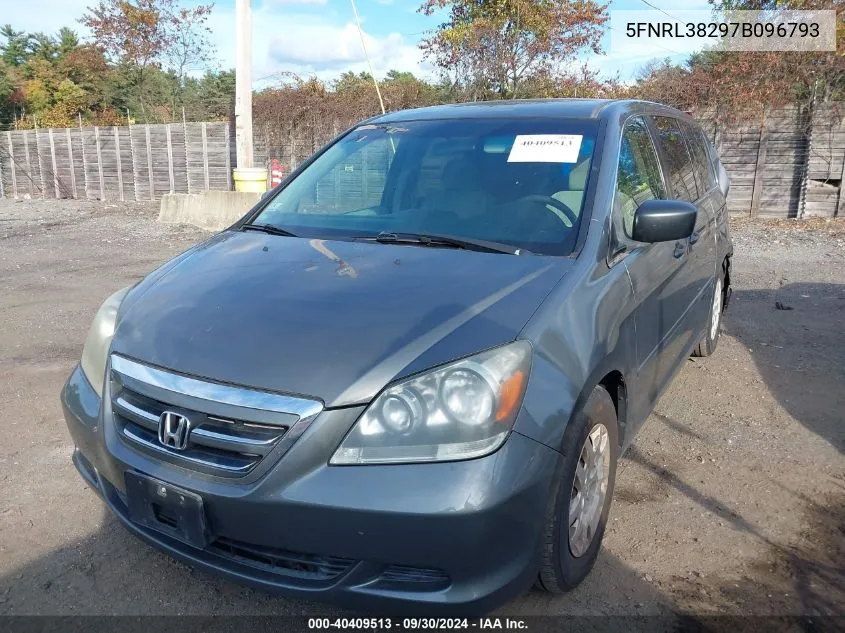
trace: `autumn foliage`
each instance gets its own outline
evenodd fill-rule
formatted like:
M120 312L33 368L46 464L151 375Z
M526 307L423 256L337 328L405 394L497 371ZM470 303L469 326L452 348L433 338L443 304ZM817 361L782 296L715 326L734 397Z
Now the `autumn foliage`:
M692 55L685 65L653 63L642 70L631 92L641 98L662 102L684 109L709 109L729 117L762 114L765 110L791 104L809 108L818 102L845 100L845 0L710 0L716 10L764 10L777 17L778 12L792 10L833 9L837 11L837 50L828 52L706 52Z
M432 16L437 10L448 9L448 19L423 40L421 47L427 57L452 79L454 85L464 89L473 99L486 97L511 98L530 96L530 84L550 85L566 75L564 68L582 52L600 53L599 41L603 32L603 26L608 19L607 5L588 0L425 0L419 11Z
M808 108L819 102L845 99L845 0L711 0L715 10L754 9L777 13L789 9L834 8L838 13L838 51L813 53L698 53L679 65L657 60L643 67L632 83L596 71L597 63L586 64L587 57L601 53L599 43L607 25L609 4L594 0L421 0L420 13L444 17L421 40L422 53L434 64L438 74L424 79L409 72L391 71L378 81L388 110L484 99L553 97L638 98L662 102L687 110L714 110L729 117L794 103ZM141 122L200 120L229 119L234 101L234 73L230 71L198 73L208 67L214 52L206 22L214 6L210 4L181 5L179 0L97 0L80 19L93 36L85 43L68 27L53 35L16 31L10 25L0 28L0 128ZM281 72L276 86L256 92L254 99L255 131L281 146L291 135L310 137L315 148L335 132L380 111L371 76L347 72L330 81Z
M187 8L179 6L177 0L100 0L98 4L89 7L80 20L91 32L90 42L81 42L73 30L63 27L56 36L18 31L8 24L0 28L0 127L61 127L92 123L102 125L169 121L180 117L184 107L192 118L214 119L229 116L235 79L231 72L211 72L199 77L191 75L205 68L213 53L206 21L214 5L197 4Z

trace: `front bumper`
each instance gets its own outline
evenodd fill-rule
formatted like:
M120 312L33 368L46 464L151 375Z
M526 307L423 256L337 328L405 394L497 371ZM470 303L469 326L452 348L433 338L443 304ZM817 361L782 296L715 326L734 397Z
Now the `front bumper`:
M73 460L82 476L102 497L125 526L144 541L188 563L260 589L381 613L414 610L467 614L486 612L528 588L537 575L540 537L549 489L560 454L515 432L498 452L480 459L452 463L335 467L325 465L338 440L360 415L362 407L324 411L282 459L257 481L246 484L203 477L132 450L114 436L96 394L78 366L69 378L61 396L65 417L76 447ZM194 548L155 530L131 522L126 508L124 475L128 471L140 472L201 495L213 540L205 549Z

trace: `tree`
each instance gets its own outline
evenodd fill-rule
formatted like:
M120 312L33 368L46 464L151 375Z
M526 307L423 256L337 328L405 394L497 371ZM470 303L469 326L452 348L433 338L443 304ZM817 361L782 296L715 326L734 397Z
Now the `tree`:
M8 66L13 67L19 66L25 62L29 55L30 44L32 36L22 31L15 31L10 24L6 24L0 30L0 35L6 40L5 44L0 45L0 54L3 60Z
M89 105L86 92L69 79L65 79L61 82L52 96L54 105L41 114L39 125L51 127L70 127L75 125L76 116Z
M63 27L58 31L57 42L57 47L60 56L65 56L79 47L80 43L79 39L75 31L67 27Z
M448 7L448 19L420 44L424 54L453 79L454 84L468 90L473 99L492 93L501 98L521 96L524 82L541 78L552 80L582 51L600 52L599 42L608 17L607 4L600 4L592 0L425 0L419 11L429 16Z
M710 89L711 84L709 78L703 78L700 72L696 73L696 64L694 55L685 65L674 65L669 59L652 61L639 70L636 77L636 84L633 90L637 98L663 103L684 110L688 110L698 105L710 103L713 98L718 97Z
M345 71L334 81L333 86L334 90L338 92L351 91L359 90L369 85L371 90L374 90L372 80L372 76L366 72L361 72L357 74L352 71Z
M95 44L114 62L122 63L129 74L130 88L138 99L142 113L146 116L145 82L149 68L168 46L167 34L159 5L159 0L100 0L99 4L89 8L89 12L83 15L80 22L91 30Z
M0 26L0 129L38 125L53 126L76 125L79 121L101 125L125 123L128 109L136 118L151 122L172 121L179 113L180 105L193 120L221 119L231 115L234 98L234 72L211 72L199 77L196 72L212 61L213 51L206 22L213 5L188 3L184 0L91 0L98 3L88 9L81 20L92 32L92 42L83 44L73 30L66 27L54 34L18 32L12 25ZM185 9L180 3L193 5Z
M189 8L182 8L163 12L167 19L168 45L164 51L164 56L169 68L175 72L181 80L187 72L203 69L214 57L214 48L210 39L211 31L207 24L207 20L213 8L213 3Z
M181 100L187 73L205 68L214 56L214 48L210 39L211 32L206 22L214 5L198 5L190 9L184 8L164 13L168 22L169 44L164 51L165 63L175 75L176 80L171 97L171 111L175 113L177 100Z
M31 79L24 82L23 89L25 98L30 112L33 116L40 117L50 106L51 102L50 93L48 89L40 79Z
M13 96L16 90L16 84L10 69L2 59L0 59L0 126L7 126L13 121L15 114Z
M59 54L59 47L57 42L50 36L44 33L41 32L30 35L29 54L28 59L37 58L51 62L58 58Z
M93 38L97 45L115 62L129 62L140 68L146 68L160 56L169 43L159 0L100 0L98 5L88 8L88 12L79 21L92 31Z
M707 87L707 102L731 113L775 107L792 102L812 107L815 102L842 98L845 94L845 21L842 16L845 5L845 0L709 0L715 11L752 10L765 11L771 19L785 21L792 10L833 9L837 11L837 50L825 52L706 52L692 57L689 63L692 81Z
M195 86L189 94L197 101L189 110L194 120L220 120L233 117L234 113L235 89L235 73L232 69L227 71L208 72L200 79L195 82Z
M90 45L83 45L64 53L59 63L60 72L66 77L70 79L89 93L101 92L105 83L108 82L111 69L104 55L97 47Z
M437 100L435 88L426 82L422 81L410 72L402 72L390 69L381 85L386 105L391 109L402 109L434 104Z
M100 0L97 5L89 8L79 21L91 30L95 44L102 49L111 61L121 64L129 74L131 90L146 120L152 113L147 111L152 103L151 90L159 88L151 84L153 71L165 65L176 73L180 84L184 79L184 73L211 58L212 50L205 21L214 4L195 6L189 9L179 7L176 0ZM171 102L171 119L174 114L175 100Z
M635 96L651 100L659 100L683 109L712 108L725 118L761 115L767 110L790 104L798 104L809 118L810 111L817 102L840 100L845 96L845 22L842 18L845 0L709 0L715 11L750 10L766 11L768 20L788 22L788 11L803 9L834 9L838 12L837 27L837 51L817 52L736 52L711 50L691 55L685 64L677 65L666 62L651 64L640 73L633 91Z

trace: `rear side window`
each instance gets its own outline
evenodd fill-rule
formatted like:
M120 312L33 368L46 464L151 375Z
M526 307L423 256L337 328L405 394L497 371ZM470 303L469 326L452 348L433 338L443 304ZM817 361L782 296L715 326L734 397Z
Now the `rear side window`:
M665 166L671 188L675 198L692 202L696 201L699 197L691 158L678 122L675 118L655 116L653 120L657 129L658 141L667 163Z
M682 120L681 125L686 135L691 153L694 171L699 191L702 195L711 189L716 186L716 180L708 152L707 145L708 141L705 138L701 129L698 126Z
M656 151L644 120L640 117L633 117L627 121L623 130L621 141L616 190L614 198L614 215L621 219L624 234L631 239L634 214L640 203L649 200L666 198Z

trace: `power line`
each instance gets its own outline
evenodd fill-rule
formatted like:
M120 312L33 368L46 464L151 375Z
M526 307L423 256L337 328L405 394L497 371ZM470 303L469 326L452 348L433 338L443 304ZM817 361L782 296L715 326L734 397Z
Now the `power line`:
M664 51L672 54L681 56L685 55L689 55L689 53L684 53L669 49L657 44L651 42L650 44L657 48L658 48ZM627 38L628 34L610 25L610 29L615 32L619 33L623 35Z
M668 17L680 23L684 23L684 21L679 19L653 4L647 0L639 0L646 5L662 13Z

